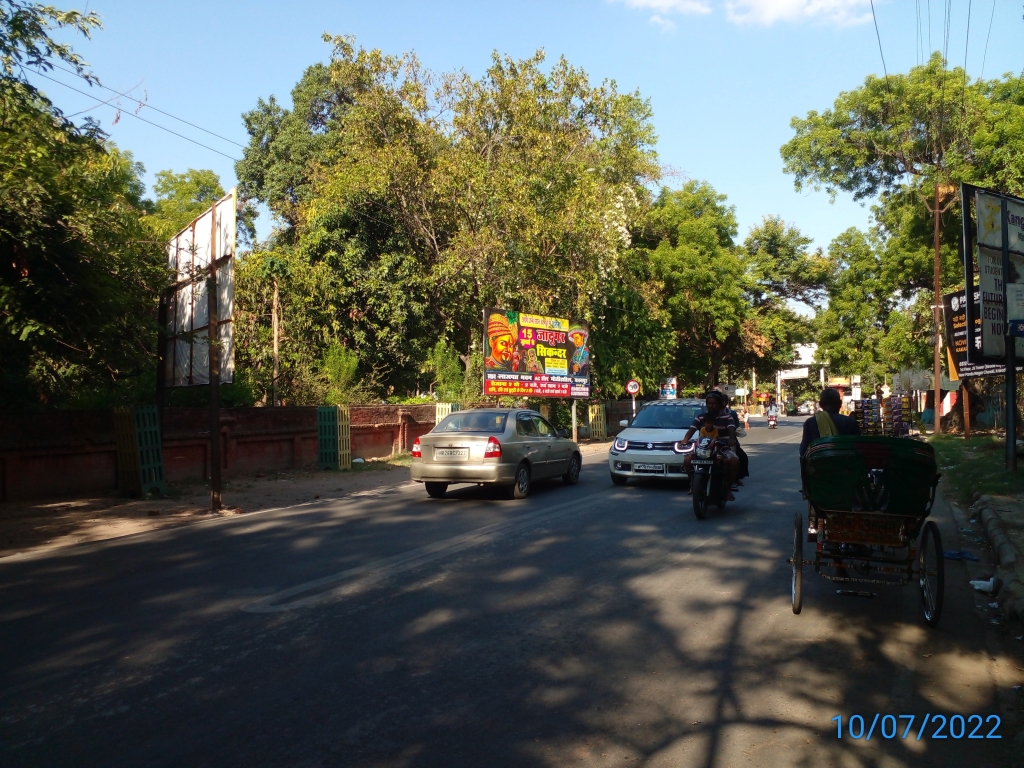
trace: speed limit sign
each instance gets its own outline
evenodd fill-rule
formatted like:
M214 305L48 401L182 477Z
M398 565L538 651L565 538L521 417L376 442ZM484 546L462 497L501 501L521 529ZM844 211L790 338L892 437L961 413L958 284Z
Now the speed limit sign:
M631 379L626 384L626 392L631 395L637 395L640 391L640 384L638 381Z

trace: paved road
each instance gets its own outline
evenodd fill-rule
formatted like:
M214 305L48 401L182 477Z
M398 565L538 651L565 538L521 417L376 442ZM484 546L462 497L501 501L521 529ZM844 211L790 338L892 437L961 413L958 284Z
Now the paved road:
M780 430L753 429L747 442L753 473L737 502L704 522L694 519L684 486L652 483L617 488L609 482L603 455L588 457L579 486L541 485L526 501L510 502L474 486L431 501L418 486L235 518L0 563L0 765L12 766L807 766L1011 765L1013 723L1002 727L1003 740L913 739L837 739L833 715L1010 714L999 676L1007 661L994 634L979 617L963 565L949 564L946 616L938 632L922 626L915 588L881 591L874 599L841 598L825 580L808 576L802 616L790 613L788 556L793 512L801 508L795 452L800 432L785 419ZM956 529L947 509L936 510L945 537L954 542Z

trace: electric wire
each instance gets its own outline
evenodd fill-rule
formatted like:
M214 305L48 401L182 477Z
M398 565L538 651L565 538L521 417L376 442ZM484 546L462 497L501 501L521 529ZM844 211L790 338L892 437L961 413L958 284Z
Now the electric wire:
M211 131L149 104L127 94L106 86L101 83L96 83L100 87L117 95L133 101L140 105L178 121L203 132L239 147L245 149L246 145L240 143ZM60 70L79 77L84 77L72 70L55 65L52 68Z
M921 0L913 0L913 10L916 21L916 25L913 31L914 36L913 41L913 54L916 65L921 66Z
M979 80L983 79L984 71L987 58L987 51L994 20L994 15L996 4L996 0L993 0L988 31L984 48L983 59L979 76Z
M967 66L969 39L970 33L971 12L973 0L969 0L967 22L965 40L964 71L961 105L962 109L962 115L966 117L966 87L968 80Z
M883 71L885 78L886 89L888 96L890 108L890 119L895 119L895 114L892 97L891 89L887 73L887 69L881 43L879 30L873 0L870 0L871 9L876 33L876 37L883 66Z
M153 126L229 159L238 163L239 159L204 144L159 124L141 117L129 111L122 111L122 113ZM103 104L103 101L97 97L39 72L36 72L37 75L78 93Z
M929 58L932 52L931 33L931 21L930 0L927 0L928 24L927 26L928 30L928 44Z

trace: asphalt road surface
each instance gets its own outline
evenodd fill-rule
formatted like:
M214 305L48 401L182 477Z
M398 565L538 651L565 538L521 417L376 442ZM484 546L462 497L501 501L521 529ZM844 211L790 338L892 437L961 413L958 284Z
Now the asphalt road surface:
M587 458L579 485L538 484L527 501L508 501L485 489L466 487L433 501L415 484L357 496L0 561L0 765L6 766L791 766L1010 766L1019 758L1012 704L1000 690L998 638L980 616L962 564L947 562L946 613L937 631L923 626L916 587L880 588L874 598L839 597L835 585L807 572L802 615L791 614L789 556L794 511L804 509L799 493L796 420L774 431L756 427L745 442L753 471L736 502L702 522L695 519L685 485L650 482L615 488L609 480L604 453ZM1000 716L1002 739L934 738L935 725L917 740L922 716ZM860 714L869 727L875 714L917 718L904 739L905 717L893 737L851 738L849 717ZM948 543L957 535L949 510L941 504L934 513ZM836 715L844 716L844 738L837 738Z

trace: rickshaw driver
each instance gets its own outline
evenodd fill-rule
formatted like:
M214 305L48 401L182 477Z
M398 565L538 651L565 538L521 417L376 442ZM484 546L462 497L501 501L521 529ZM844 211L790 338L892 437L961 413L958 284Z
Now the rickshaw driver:
M726 396L719 391L713 390L706 395L706 411L696 415L682 442L689 442L697 431L703 428L706 416L712 416L714 428L718 430L722 456L727 470L730 486L736 483L739 465L739 458L731 446L735 443L736 426L731 413L726 406ZM691 464L693 453L684 456L684 471L692 478ZM727 497L729 501L736 500L731 490Z
M823 410L805 421L799 450L799 454L802 461L811 442L821 437L826 437L836 435L860 435L860 430L855 418L838 413L842 404L842 396L836 388L826 388L820 392L819 405Z
M827 388L820 391L819 404L822 410L806 420L803 426L802 439L799 448L801 479L802 486L806 487L804 475L804 459L811 442L820 438L838 435L860 435L860 429L855 419L839 413L843 398L836 388ZM812 504L809 513L808 523L809 533L808 540L813 541L811 532L817 532L817 514ZM845 568L837 569L837 574L846 577ZM843 562L836 558L837 563Z

